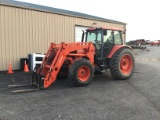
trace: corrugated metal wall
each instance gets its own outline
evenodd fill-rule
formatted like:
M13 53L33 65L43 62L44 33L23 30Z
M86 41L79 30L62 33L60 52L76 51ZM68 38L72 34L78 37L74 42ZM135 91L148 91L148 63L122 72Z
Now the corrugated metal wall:
M74 42L75 35L75 25L87 26L91 26L93 22L97 22L97 26L111 26L120 28L124 29L124 25L109 23L81 18L76 18L76 17L60 15L56 14L37 11L32 10L13 7L0 5L0 71L3 70L7 70L8 64L10 62L12 63L13 67L13 69L19 69L20 65L20 58L24 58L28 57L28 53L45 53L47 50L50 43L50 42L54 42L59 43L63 41L68 42Z

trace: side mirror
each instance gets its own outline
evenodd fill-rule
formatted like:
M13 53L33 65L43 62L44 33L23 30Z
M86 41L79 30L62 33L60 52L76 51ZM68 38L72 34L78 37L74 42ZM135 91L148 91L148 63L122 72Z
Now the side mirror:
M103 35L107 35L107 30L103 30Z
M127 32L123 31L122 30L122 34L125 34Z

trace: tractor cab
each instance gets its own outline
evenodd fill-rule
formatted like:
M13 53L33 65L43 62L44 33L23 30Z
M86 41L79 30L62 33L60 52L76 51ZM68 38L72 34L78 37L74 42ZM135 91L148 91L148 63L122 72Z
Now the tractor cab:
M95 60L96 61L100 64L102 64L102 61L106 60L107 56L108 56L112 49L115 45L123 45L123 41L122 36L123 33L122 30L118 29L114 29L100 28L89 28L91 29L87 29L86 32L85 37L83 37L84 35L82 37L82 42L92 42L95 46L96 51Z

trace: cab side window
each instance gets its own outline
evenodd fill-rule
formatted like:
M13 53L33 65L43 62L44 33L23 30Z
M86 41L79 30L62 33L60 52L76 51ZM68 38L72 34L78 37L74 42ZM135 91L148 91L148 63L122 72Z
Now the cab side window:
M122 45L123 44L121 34L119 31L114 31L114 43L117 44Z
M111 30L106 30L106 34L102 37L104 37L104 43L109 43L107 42L112 43L113 43L113 35Z

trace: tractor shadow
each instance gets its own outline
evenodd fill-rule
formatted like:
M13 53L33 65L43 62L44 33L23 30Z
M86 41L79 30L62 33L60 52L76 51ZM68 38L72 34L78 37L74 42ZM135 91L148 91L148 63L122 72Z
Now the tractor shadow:
M108 84L106 83L114 82L113 78L110 73L103 73L99 74L95 74L92 81L91 81L90 85L84 87L91 87L97 85L95 86L99 85ZM57 79L47 90L51 91L58 90L71 89L80 88L84 88L82 87L74 87L70 82L68 78L64 79Z
M7 74L4 72L0 72L0 94L6 94L4 95L10 94L8 95L13 94L12 91L14 90L21 89L19 90L24 89L31 89L30 87L26 87L12 88L8 88L8 85L21 84L29 84L31 83L30 79L31 81L31 72L25 73L21 71L15 71L15 73L10 75L11 74ZM70 82L68 78L64 79L58 79L48 88L44 90L41 91L53 91L58 90L71 89L75 89L75 88ZM104 73L96 74L95 74L93 79L90 84L91 84L91 86L92 86L97 85L108 84L106 83L112 82L114 81L112 77L109 72ZM85 87L89 87L90 85L88 86ZM78 88L80 88L79 86Z

